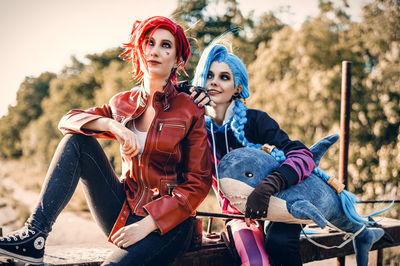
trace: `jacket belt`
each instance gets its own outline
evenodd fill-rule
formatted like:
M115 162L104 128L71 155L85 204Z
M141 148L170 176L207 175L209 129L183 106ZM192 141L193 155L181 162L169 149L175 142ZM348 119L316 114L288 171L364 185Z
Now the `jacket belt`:
M127 218L128 218L130 211L129 207L126 200L125 200L118 217L109 235L108 241L112 243L111 237L120 229L125 226Z

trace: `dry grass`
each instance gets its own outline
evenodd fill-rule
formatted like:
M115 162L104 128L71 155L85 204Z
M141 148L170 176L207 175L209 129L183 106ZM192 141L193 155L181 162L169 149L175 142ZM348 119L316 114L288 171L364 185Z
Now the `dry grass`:
M41 187L42 181L43 183L44 174L41 167L37 165L34 161L22 160L9 160L5 161L0 161L0 178L11 178L14 182L18 183L21 187L27 190L37 191L39 192Z
M9 178L19 185L24 189L40 193L41 188L46 175L47 168L34 161L30 160L9 160L5 161L0 161L0 178ZM83 191L81 188L81 184L78 184L78 187L66 209L70 211L89 211ZM11 205L16 208L19 213L21 213L21 217L29 217L29 212L27 207L20 204L16 201L6 196L10 193L5 193L0 191L0 197L4 197L14 201L15 202Z
M30 214L29 209L26 205L21 204L16 200L10 196L12 192L11 190L3 186L0 186L0 198L2 201L0 208L7 206L9 206L16 211L16 215L18 218L18 222L22 224L23 223L24 223L29 216Z

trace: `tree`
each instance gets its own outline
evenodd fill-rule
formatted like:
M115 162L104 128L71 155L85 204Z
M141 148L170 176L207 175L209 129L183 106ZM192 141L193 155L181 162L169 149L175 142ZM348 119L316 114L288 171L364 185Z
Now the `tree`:
M55 78L55 74L46 72L36 78L32 77L26 77L22 83L17 93L17 102L16 106L10 106L8 109L8 115L4 116L0 119L0 156L7 158L14 158L19 156L22 154L21 145L21 133L28 125L32 121L39 117L42 113L41 102L47 96L50 82Z
M374 198L389 192L399 182L400 176L398 164L399 160L399 149L400 141L399 137L400 115L400 93L398 89L400 84L399 76L400 76L399 60L400 50L400 6L395 1L383 0L369 4L363 8L364 21L358 25L357 29L361 34L362 53L365 59L365 79L360 81L359 86L363 88L362 92L356 94L360 102L353 105L357 115L353 121L354 133L354 141L359 142L352 153L351 168L354 173L354 187L357 192L365 189L367 198Z
M371 3L364 7L363 22L357 23L350 21L348 16L339 8L335 7L328 1L321 1L319 15L303 24L299 30L294 30L287 26L273 35L270 42L259 46L256 59L249 67L252 95L249 105L265 110L272 115L289 134L292 138L297 138L309 145L327 134L339 131L341 60L349 60L353 62L352 73L352 108L350 130L349 190L354 192L364 199L372 199L385 196L399 181L399 160L400 88L399 50L400 16L399 5L393 1L383 0ZM336 172L338 155L336 146L322 167L329 168L332 174ZM399 210L392 208L392 212L397 217Z
M234 43L235 51L242 55L250 55L254 54L255 48L253 43L249 43L246 38L251 27L251 20L243 16L239 8L239 3L235 0L226 0L222 1L214 0L198 0L194 1L182 0L178 0L178 6L172 16L176 21L186 29L186 34L189 38L192 50L192 56L187 65L186 69L189 77L193 77L194 70L200 55L204 48L216 38L221 36L226 33L231 33L226 37ZM244 56L242 58L251 58L253 57Z

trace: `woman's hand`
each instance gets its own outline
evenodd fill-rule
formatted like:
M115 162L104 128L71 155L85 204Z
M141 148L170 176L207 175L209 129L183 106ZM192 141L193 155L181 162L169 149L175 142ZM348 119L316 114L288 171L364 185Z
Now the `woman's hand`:
M195 86L191 86L189 90L191 92L190 96L199 107L202 107L208 104L213 107L216 107L216 105L211 99L207 92L205 88Z
M110 126L110 130L109 131L114 134L114 135L120 144L120 149L122 156L126 159L130 160L130 159L138 154L141 148L136 134L121 124L113 120L111 121L113 121Z
M204 88L197 86L192 86L188 81L184 81L179 83L178 84L177 89L179 92L183 92L189 94L190 96L194 101L200 108L208 104L209 105L216 108L216 104L212 101L205 88Z
M123 227L116 232L111 238L112 242L117 246L121 248L125 248L136 243L144 238L153 231L157 229L157 227L152 217L149 215L137 222Z

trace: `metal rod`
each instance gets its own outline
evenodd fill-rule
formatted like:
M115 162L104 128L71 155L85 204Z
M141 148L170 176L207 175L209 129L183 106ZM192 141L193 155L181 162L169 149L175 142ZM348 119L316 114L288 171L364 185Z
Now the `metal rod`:
M243 219L245 218L244 215L240 214L228 214L218 213L206 212L202 212L198 211L197 213L196 211L196 216L209 217L219 218L236 219ZM400 200L393 200L395 201L389 200L366 200L362 201L357 201L354 203L361 204L365 204L384 203L392 203L392 202L396 203L400 203Z
M400 200L393 200L395 201L389 200L366 200L364 201L356 201L357 204L367 204L372 203L370 204L377 203L392 203L392 202L396 203L400 203Z
M345 188L347 188L348 180L348 157L349 139L350 131L349 127L350 121L350 111L351 107L350 103L351 91L351 61L342 61L342 70L341 93L341 102L340 125L341 130L340 145L339 172L339 181L345 185ZM337 257L337 266L345 266L345 257Z
M382 266L383 264L383 249L378 249L377 252L377 258L376 265L378 266Z
M214 217L210 216L209 215L208 219L207 234L211 234L212 232L213 221Z
M208 217L220 218L233 219L243 219L245 218L244 215L240 214L227 214L219 213L207 212L203 212L197 211L196 214L196 216ZM396 203L400 203L400 200L393 200L395 201L389 200L365 200L363 201L356 201L357 204L365 204L384 203L392 203L392 202Z
M226 214L219 213L205 212L201 212L197 211L196 214L197 216L210 217L222 218L235 219L244 219L244 215Z
M338 257L337 260L337 266L344 266L345 264L345 256L341 257Z
M340 126L341 130L340 145L339 172L339 179L345 186L347 189L348 179L348 151L349 147L350 123L351 96L351 67L352 63L349 61L343 61L342 64L341 101Z

